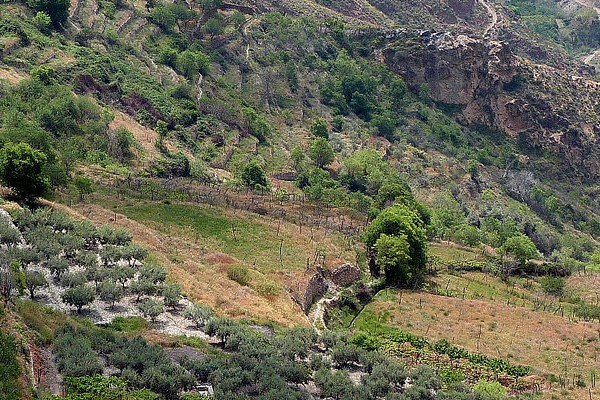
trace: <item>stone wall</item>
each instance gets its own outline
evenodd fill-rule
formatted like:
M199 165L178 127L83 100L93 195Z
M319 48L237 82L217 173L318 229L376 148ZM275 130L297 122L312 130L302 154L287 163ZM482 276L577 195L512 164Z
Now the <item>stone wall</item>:
M359 269L355 266L348 264L343 264L331 272L331 279L334 284L338 286L346 287L359 280L361 274Z
M324 294L328 290L328 285L324 278L322 274L317 272L309 280L305 291L303 297L300 301L300 305L305 313L309 313L308 312L313 302Z

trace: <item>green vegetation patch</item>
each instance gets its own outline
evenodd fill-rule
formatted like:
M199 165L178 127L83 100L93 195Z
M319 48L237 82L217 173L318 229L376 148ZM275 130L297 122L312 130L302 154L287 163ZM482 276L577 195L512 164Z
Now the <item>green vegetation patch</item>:
M281 267L279 255L279 246L281 238L261 224L237 218L233 219L226 216L220 211L197 206L178 204L144 204L117 208L116 211L124 214L134 220L158 224L159 229L169 232L170 227L189 229L199 242L228 254L238 259L256 263L256 265L261 271L276 270ZM292 267L296 269L304 266L305 258L301 249L286 242L285 249L283 253L283 264L288 268Z
M0 394L4 400L20 400L22 396L20 385L18 380L20 375L20 367L17 358L17 345L14 338L7 334L0 332Z

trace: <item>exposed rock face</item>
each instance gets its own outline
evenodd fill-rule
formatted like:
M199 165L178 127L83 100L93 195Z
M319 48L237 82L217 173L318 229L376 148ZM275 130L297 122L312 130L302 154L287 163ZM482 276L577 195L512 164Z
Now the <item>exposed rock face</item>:
M334 284L338 286L348 286L360 279L360 270L358 267L348 264L344 264L331 272L331 279Z
M486 126L512 137L519 137L528 147L554 153L569 167L562 173L585 180L596 179L600 174L600 168L598 140L600 136L600 83L590 78L544 65L535 64L521 59L513 54L506 43L444 33L433 33L426 31L417 36L400 38L397 42L387 46L381 53L381 60L404 77L408 85L415 91L424 83L429 85L430 96L434 101L460 107L462 111L456 115L458 122L470 126Z
M431 98L438 102L462 106L464 110L462 114L466 123L473 124L477 123L491 125L493 116L486 112L502 91L503 86L511 82L517 74L516 65L517 60L504 43L492 41L486 42L463 35L454 36L449 33L433 33L425 31L417 38L421 46L411 48L407 51L394 47L388 47L383 53L385 62L405 78L408 84L416 90L423 83L428 83Z
M456 14L460 18L465 19L469 18L474 14L475 8L477 4L476 0L448 0L448 5Z

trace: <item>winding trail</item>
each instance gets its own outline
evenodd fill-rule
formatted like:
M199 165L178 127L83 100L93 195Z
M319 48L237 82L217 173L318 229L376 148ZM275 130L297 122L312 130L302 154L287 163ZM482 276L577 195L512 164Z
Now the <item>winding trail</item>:
M484 30L483 37L488 36L489 32L493 29L495 28L498 23L498 15L494 7L489 4L488 4L486 0L479 0L480 4L485 8L491 20Z
M327 326L324 319L325 307L334 301L338 299L340 292L336 290L333 294L328 292L329 296L325 296L320 299L316 304L314 314L311 322L314 329L320 334L327 331Z
M598 58L600 57L600 48L598 49L597 49L593 52L585 57L582 61L586 64L590 64L591 63L593 59Z
M600 19L600 6L596 0L572 0L576 3L584 7L591 8L595 10ZM600 47L582 59L583 63L589 64L596 58L600 58Z

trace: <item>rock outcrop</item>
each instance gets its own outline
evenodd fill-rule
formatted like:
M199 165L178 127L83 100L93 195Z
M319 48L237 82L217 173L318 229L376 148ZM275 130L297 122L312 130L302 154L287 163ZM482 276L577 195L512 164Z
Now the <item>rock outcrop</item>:
M587 75L585 71L575 72L534 63L517 57L505 42L475 38L460 34L424 32L411 37L407 34L387 45L381 53L379 58L404 78L409 86L416 92L424 84L428 85L430 98L436 102L451 105L460 110L455 116L459 123L473 127L484 126L517 139L528 148L551 153L564 162L566 168L559 168L561 173L584 180L596 179L600 174L599 148L600 126L600 83Z

